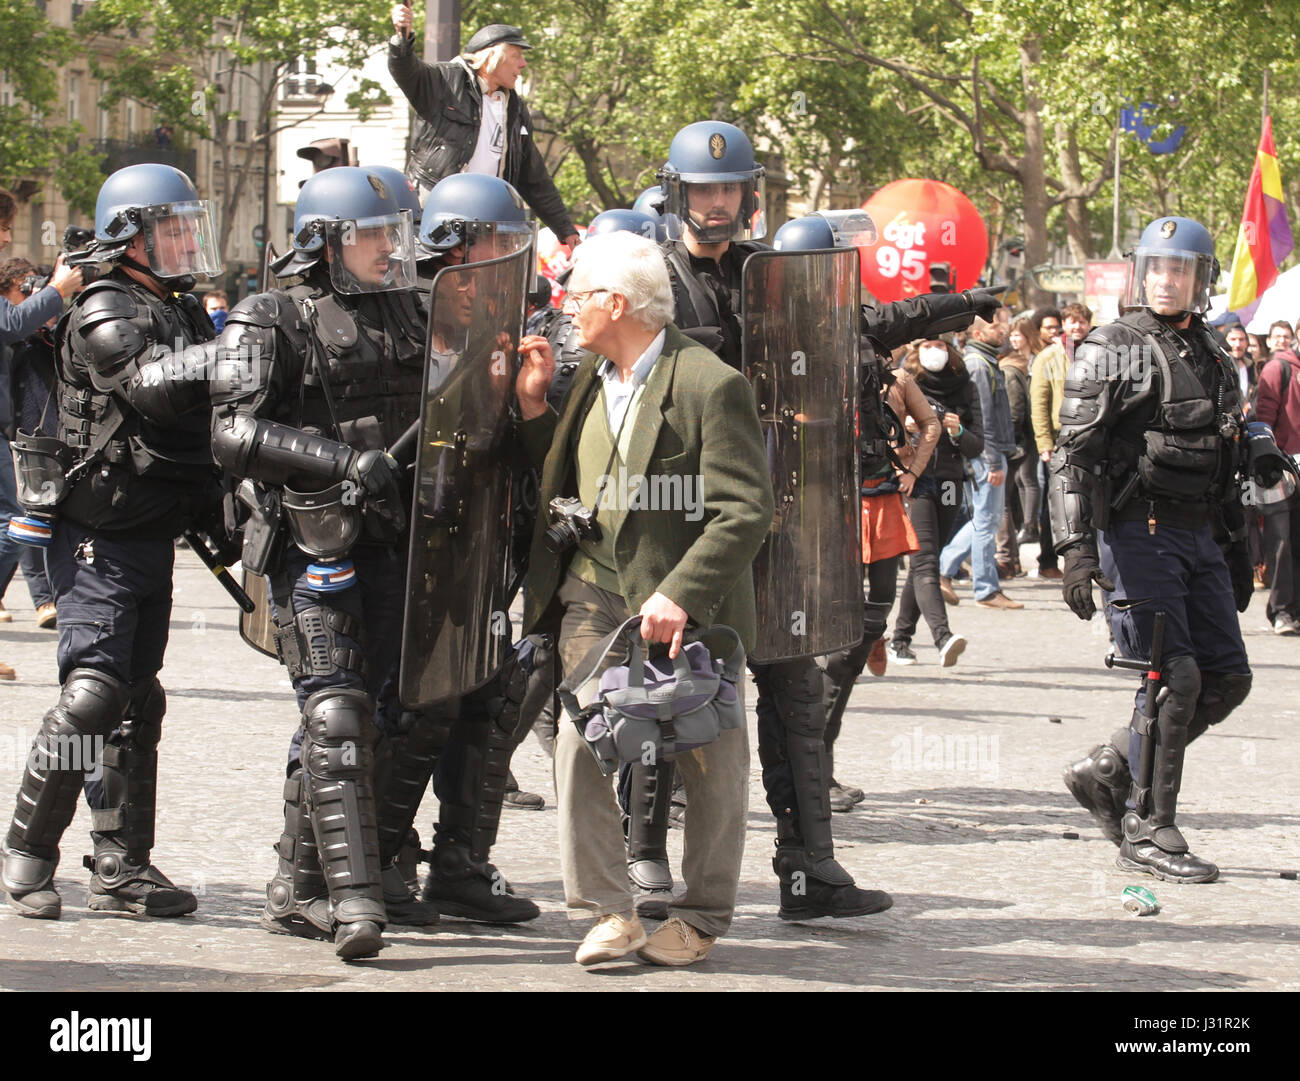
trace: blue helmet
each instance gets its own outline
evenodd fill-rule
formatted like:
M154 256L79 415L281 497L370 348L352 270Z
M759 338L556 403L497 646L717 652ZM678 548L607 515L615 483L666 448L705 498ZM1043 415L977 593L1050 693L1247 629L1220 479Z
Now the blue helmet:
M411 212L413 225L418 227L421 220L422 208L418 192L414 183L398 169L390 166L364 166L365 170L380 177L389 187L395 195L400 208Z
M683 222L700 243L712 244L733 240L761 239L766 234L764 169L755 162L752 144L743 131L733 125L716 121L701 121L682 128L670 144L669 157L657 176L665 194L664 209L669 238L680 239ZM689 190L693 184L708 189L697 193L693 215Z
M655 217L637 210L617 208L605 211L597 215L588 226L587 237L599 235L603 233L624 231L633 233L651 240L658 240L660 224Z
M196 274L217 275L222 269L208 202L201 199L191 179L173 167L155 163L144 163L119 169L107 178L98 194L95 213L95 244L97 257L106 261L118 258L136 235L143 235L149 262L149 270L161 280L182 279Z
M864 209L819 212L786 222L775 234L773 245L776 250L823 250L868 245L875 242L876 232L874 221Z
M301 188L295 208L292 247L272 268L279 277L303 274L325 258L330 267L331 281L337 291L346 293L384 291L412 287L415 281L413 232L409 212L403 209L392 186L371 170L347 166L327 169L310 177ZM372 261L362 268L357 265L358 250L364 247Z
M668 232L666 218L663 208L666 197L661 186L655 185L644 190L634 202L632 209L649 215L654 218L657 224L657 230L656 239L662 242L668 238Z
M1211 291L1220 273L1213 240L1204 226L1191 219L1167 216L1156 219L1145 228L1135 249L1129 253L1131 268L1125 300L1125 307L1147 307L1159 315L1174 315L1184 312L1204 313L1209 308Z
M484 174L456 173L445 177L436 184L425 200L418 243L421 258L437 257L462 244L472 245L492 237L496 238L490 258L510 254L533 242L534 226L528 210L518 192L505 180Z

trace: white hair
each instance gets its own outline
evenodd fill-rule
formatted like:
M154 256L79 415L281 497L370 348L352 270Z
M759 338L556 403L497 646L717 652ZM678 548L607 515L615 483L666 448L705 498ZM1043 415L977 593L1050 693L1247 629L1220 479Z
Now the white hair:
M667 265L662 251L655 242L630 232L619 231L597 235L586 240L575 250L573 275L586 289L609 290L625 297L627 314L647 329L659 330L674 318L675 307ZM608 300L601 298L600 307L608 307Z
M464 61L476 74L485 77L496 70L505 55L510 43L506 42L499 42L475 52L462 54Z

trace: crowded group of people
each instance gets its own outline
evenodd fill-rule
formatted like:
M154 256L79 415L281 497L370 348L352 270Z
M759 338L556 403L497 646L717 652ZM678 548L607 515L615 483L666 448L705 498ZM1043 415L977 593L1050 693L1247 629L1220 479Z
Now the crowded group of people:
M195 279L222 273L207 205L185 175L165 165L133 165L107 178L97 199L90 283L60 261L48 286L8 296L3 326L21 341L57 322L15 411L12 533L40 554L57 620L60 697L43 718L3 846L5 898L24 917L59 919L59 845L82 797L92 810L89 908L167 918L194 912L198 900L152 864L165 653L176 538L216 565L240 562L263 626L245 635L287 668L301 720L286 749L283 828L260 925L269 932L329 941L344 961L375 956L389 924L429 925L444 916L511 925L540 914L489 860L504 802L520 799L509 760L526 733L550 730L565 900L571 918L591 920L576 961L689 965L705 958L733 921L746 831L749 767L743 665L752 672L763 787L774 822L780 919L859 918L891 907L887 892L861 888L835 858L832 818L864 797L834 778L834 743L860 673L918 661L910 643L924 614L943 667L956 663L967 643L947 623L966 562L978 605L1017 610L1001 583L1020 574L1019 544L1040 544L1039 577L1060 579L1069 609L1087 620L1100 584L1117 650L1136 661L1150 656L1157 609L1166 661L1138 698L1134 721L1069 768L1066 783L1119 848L1120 866L1177 882L1212 882L1218 868L1191 853L1174 820L1185 745L1243 701L1252 680L1235 618L1251 586L1242 477L1283 484L1276 462L1254 440L1256 475L1238 451L1246 430L1228 354L1201 319L1218 269L1207 232L1184 218L1159 218L1137 244L1125 316L1096 332L1081 304L1009 321L997 288L932 293L888 305L859 304L856 246L875 231L866 213L814 214L784 224L766 245L764 172L744 131L716 120L683 126L639 208L599 215L582 242L538 155L515 85L530 44L517 26L485 26L455 61L428 65L414 57L410 8L395 6L389 68L422 120L405 174L384 166L327 168L303 185L273 288L229 306L221 293L194 298ZM574 249L561 307L534 291L535 217ZM414 869L412 827L430 785L438 808L423 884ZM685 819L684 890L676 890L666 839L670 818ZM640 701L656 735L630 749L618 739ZM513 642L496 621L523 586L523 637ZM613 479L629 476L673 497L644 505ZM1276 381L1266 367L1253 412L1278 411ZM707 724L678 700L707 686ZM0 244L12 213L0 192ZM845 608L840 582L864 592Z

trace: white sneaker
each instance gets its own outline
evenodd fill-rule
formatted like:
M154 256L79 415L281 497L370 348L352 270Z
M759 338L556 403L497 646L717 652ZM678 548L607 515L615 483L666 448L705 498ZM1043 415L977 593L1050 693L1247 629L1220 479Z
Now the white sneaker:
M939 656L941 667L953 667L966 647L967 641L963 636L956 634L951 634L939 649Z

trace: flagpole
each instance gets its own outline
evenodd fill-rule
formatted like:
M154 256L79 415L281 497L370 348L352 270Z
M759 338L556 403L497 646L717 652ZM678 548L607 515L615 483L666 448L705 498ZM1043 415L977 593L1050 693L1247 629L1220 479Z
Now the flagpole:
M1269 72L1266 68L1263 74L1262 110L1261 123L1262 127L1269 114L1268 100L1269 88Z

